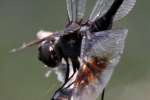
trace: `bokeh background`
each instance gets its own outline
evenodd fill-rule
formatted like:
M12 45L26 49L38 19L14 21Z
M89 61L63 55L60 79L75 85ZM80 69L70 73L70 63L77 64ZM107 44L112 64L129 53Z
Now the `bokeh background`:
M44 75L47 69L44 69L43 64L37 60L37 48L35 47L13 54L8 53L12 48L17 47L26 41L29 41L35 38L36 32L42 29L50 31L62 30L66 22L67 17L65 0L0 0L0 100L50 100L50 98L54 92L59 86L59 82L56 81L56 76L52 74L49 78L45 78ZM105 100L150 100L150 18L150 7L149 5L150 1L146 0L138 0L136 5L132 12L125 18L118 22L116 26L120 27L124 27L129 29L129 33L127 38L125 52L119 65L117 66L113 76L107 88L106 93ZM93 1L89 0L88 7L92 7Z

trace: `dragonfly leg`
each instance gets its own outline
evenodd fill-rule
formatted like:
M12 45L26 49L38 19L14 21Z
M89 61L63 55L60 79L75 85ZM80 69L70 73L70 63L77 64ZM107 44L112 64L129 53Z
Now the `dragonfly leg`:
M105 92L105 87L102 92L101 99L102 100L104 100Z

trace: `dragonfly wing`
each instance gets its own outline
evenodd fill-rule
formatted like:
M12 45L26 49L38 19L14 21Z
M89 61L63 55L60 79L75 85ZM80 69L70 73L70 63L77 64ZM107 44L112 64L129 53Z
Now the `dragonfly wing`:
M86 4L87 0L78 0L77 7L77 21L83 18L85 12Z
M93 56L101 59L101 58L105 57L107 58L106 63L106 65L104 65L104 60L101 62L100 66L94 66L95 62L91 68L86 66L81 67L81 73L80 71L76 79L77 85L73 88L75 92L72 95L73 100L84 100L82 99L91 100L96 100L96 99L102 92L108 83L111 77L115 67L118 63L120 58L120 54L122 54L124 46L124 42L127 35L127 30L125 29L119 29L117 30L112 30L100 32L95 33L95 35L92 39L96 40L94 41L96 42L91 42L93 46L90 49L89 54L88 52L88 57L91 59ZM88 43L90 43L89 41ZM88 71L88 75L87 73Z
M9 51L11 53L13 53L24 50L25 49L31 47L35 45L39 45L40 44L47 39L51 40L59 38L63 33L64 32L51 32L40 30L42 31L37 32L37 39L31 41L26 43L23 43L19 48L15 48Z
M133 8L135 6L136 0L124 0L122 5L121 6L118 10L114 18L114 21L117 21L121 19L127 15Z
M93 22L96 18L101 17L103 15L105 14L103 13L107 13L106 12L111 6L114 0L97 0L97 1L90 15L89 20Z
M85 10L86 2L88 0L66 0L67 5L67 9L70 22L71 21L78 21L83 18Z
M67 7L68 15L70 21L76 21L77 13L77 0L66 0Z
M115 0L97 0L97 1L93 10L90 16L89 20L93 22L96 18L99 18L103 16L109 9ZM115 21L119 20L124 17L131 11L134 6L135 6L136 0L124 0L122 4L115 15L114 20Z
M124 43L125 39L127 35L128 30L126 29L117 29L115 30L116 29L112 30L104 31L94 33L93 37L92 38L89 42L89 47L91 48L87 48L91 50L90 51L88 55L97 56L104 56L104 54L112 54L109 56L114 57L123 53Z

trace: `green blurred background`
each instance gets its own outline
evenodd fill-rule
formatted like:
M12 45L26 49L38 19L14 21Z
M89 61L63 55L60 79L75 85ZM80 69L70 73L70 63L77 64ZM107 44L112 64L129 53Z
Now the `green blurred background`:
M28 49L24 51L13 54L8 53L9 50L20 45L25 41L29 41L35 38L36 32L42 29L51 31L62 30L66 22L67 17L66 14L66 7L65 0L0 0L0 100L49 100L52 94L59 86L59 84L56 80L56 76L52 74L49 78L45 78L44 75L47 69L43 69L43 64L38 61L37 56L37 48L35 47ZM119 27L124 27L129 29L129 33L127 38L125 52L120 63L117 67L107 89L106 96L105 100L150 100L150 38L150 7L149 5L150 1L146 0L138 0L136 5L133 11L125 18L120 21L117 25ZM87 6L92 7L93 2L90 0Z

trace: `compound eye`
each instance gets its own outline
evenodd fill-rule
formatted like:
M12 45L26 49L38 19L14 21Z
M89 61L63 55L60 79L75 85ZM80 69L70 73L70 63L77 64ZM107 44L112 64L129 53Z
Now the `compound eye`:
M55 68L53 67L55 67L59 64L60 60L60 58L58 54L56 52L53 47L54 47L50 42L46 42L42 44L39 48L39 60L41 61L49 67Z

